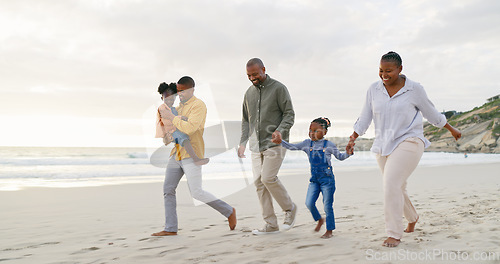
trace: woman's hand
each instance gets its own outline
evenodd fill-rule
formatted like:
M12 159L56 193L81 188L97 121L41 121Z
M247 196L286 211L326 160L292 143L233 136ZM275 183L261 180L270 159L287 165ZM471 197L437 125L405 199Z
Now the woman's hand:
M353 134L349 137L349 141L346 147L346 150L347 154L352 155L354 152L355 141L356 139L359 135L355 132L353 132Z
M445 124L447 125L443 126L448 130L449 130L452 135L455 139L456 140L460 139L462 135L460 131L452 126L448 123Z

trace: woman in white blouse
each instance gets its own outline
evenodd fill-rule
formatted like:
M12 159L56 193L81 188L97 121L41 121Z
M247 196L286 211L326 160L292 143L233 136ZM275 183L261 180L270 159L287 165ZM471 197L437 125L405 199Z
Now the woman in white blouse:
M418 220L418 215L406 192L406 181L418 164L425 148L431 144L424 136L422 116L435 126L448 129L457 141L461 136L461 132L447 123L445 116L438 112L427 96L425 91L421 85L400 74L402 70L402 59L397 53L391 51L381 57L379 74L381 81L376 82L369 87L366 97L366 101L360 116L356 122L347 149L352 148L357 137L364 134L373 120L375 127L375 138L371 151L376 153L378 163L383 175L385 203L384 203L386 230L388 237L382 245L389 247L397 247L404 232L413 232L415 225ZM401 215L404 215L409 223L404 231Z

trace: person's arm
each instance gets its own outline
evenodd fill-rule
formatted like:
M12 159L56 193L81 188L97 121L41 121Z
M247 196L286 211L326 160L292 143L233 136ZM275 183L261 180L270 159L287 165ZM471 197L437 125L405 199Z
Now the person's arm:
M155 138L160 138L164 137L165 132L163 130L163 125L159 111L157 111L156 118L156 129Z
M299 143L295 144L290 143L284 140L281 141L281 146L289 150L303 150L303 151L308 148L309 144L310 144L310 140L305 140Z
M346 152L352 155L354 150L355 141L359 136L364 134L371 124L373 118L372 105L372 91L371 86L367 92L364 105L361 113L354 125L354 130L350 137L350 139L346 147Z
M279 89L277 96L278 96L279 101L278 99L278 105L283 114L282 113L283 117L282 120L276 129L276 131L282 133L285 131L289 131L293 125L294 123L295 114L294 112L290 94L285 86L284 86Z
M202 125L206 117L207 111L205 104L201 101L197 101L196 105L194 105L190 112L188 117L188 121L183 121L181 116L175 116L172 121L173 125L180 131L190 136L197 131L203 128Z
M328 141L326 151L328 153L335 156L337 159L341 161L346 159L351 156L349 154L340 152L336 146L333 142Z
M245 95L242 107L242 114L241 135L240 142L237 153L238 157L243 158L246 156L244 154L246 146L249 138L249 130L250 130L249 126L248 109L246 103L247 96Z
M457 129L450 125L447 121L445 116L438 111L428 97L423 87L419 86L415 86L416 96L416 104L417 108L421 111L424 118L425 118L433 125L440 128L445 128L451 133L453 137L457 140L461 137L461 132Z
M370 87L367 92L365 99L365 102L361 113L354 125L354 132L359 136L363 135L369 127L371 124L373 118L372 105L372 90Z

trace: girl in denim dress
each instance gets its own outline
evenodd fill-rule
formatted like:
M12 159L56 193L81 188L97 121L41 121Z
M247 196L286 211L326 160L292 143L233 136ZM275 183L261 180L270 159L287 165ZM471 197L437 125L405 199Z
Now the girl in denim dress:
M330 160L332 154L339 160L344 160L353 154L352 148L350 153L341 153L334 143L323 138L331 124L328 118L321 117L313 120L310 125L309 132L309 138L298 144L292 144L285 141L280 138L273 138L273 143L280 144L285 148L292 150L302 150L308 154L311 170L311 176L306 198L306 205L312 214L313 218L318 223L314 231L318 232L325 221L321 216L316 206L316 202L321 192L323 199L324 209L326 216L326 233L321 236L321 238L328 238L332 237L332 232L335 228L335 224L333 206L335 188L335 180Z

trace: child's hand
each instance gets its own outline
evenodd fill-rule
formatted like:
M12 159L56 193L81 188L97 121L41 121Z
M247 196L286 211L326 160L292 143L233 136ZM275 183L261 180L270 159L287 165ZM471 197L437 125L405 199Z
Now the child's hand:
M353 155L354 153L354 147L353 147L349 145L347 146L346 147L346 153L349 155Z
M173 138L171 134L167 132L163 138L163 141L165 145L167 145L173 141Z
M276 144L281 144L282 140L282 136L280 132L276 130L272 135L272 137L271 141Z

